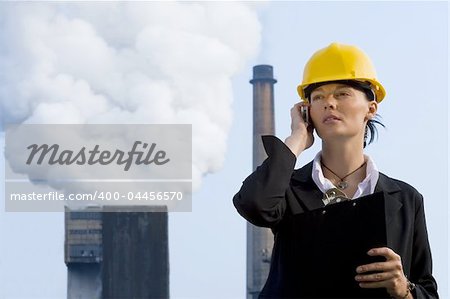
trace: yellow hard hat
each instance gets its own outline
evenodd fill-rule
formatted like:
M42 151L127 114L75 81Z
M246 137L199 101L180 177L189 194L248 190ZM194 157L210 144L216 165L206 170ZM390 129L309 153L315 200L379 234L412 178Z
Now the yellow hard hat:
M351 80L369 82L376 96L376 100L378 103L382 101L386 94L385 90L381 83L377 80L376 71L369 57L360 49L354 46L337 43L331 43L328 47L318 50L309 60L306 64L304 70L302 83L297 88L298 93L302 99L309 101L305 96L304 89L311 84L330 81Z

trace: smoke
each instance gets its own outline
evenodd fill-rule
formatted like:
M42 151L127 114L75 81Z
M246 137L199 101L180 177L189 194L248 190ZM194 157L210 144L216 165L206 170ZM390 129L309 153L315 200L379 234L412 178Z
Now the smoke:
M188 123L193 125L193 174L194 190L199 188L203 174L217 171L223 164L227 137L232 119L231 105L232 99L231 77L239 71L249 59L256 55L260 41L261 28L254 5L238 2L223 3L219 2L168 2L69 2L23 3L5 2L0 5L0 101L2 128L9 123L59 123L152 124Z

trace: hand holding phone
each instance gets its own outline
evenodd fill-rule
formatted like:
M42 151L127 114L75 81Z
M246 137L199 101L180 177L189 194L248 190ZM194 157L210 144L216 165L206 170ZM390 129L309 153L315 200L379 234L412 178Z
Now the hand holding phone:
M314 141L314 137L313 133L314 129L312 122L309 115L309 104L305 102L298 102L292 107L291 112L291 135L285 139L285 143L297 157L304 150L312 146Z
M300 108L301 116L304 121L307 125L310 125L309 114L309 106L301 106Z

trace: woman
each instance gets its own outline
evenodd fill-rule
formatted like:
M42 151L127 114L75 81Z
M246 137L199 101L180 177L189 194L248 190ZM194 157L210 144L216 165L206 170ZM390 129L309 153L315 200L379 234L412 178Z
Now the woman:
M274 245L269 276L259 297L263 298L321 298L325 297L354 298L438 298L436 282L432 275L432 261L426 228L422 196L411 186L401 181L390 178L378 171L373 160L362 151L367 141L371 142L376 131L374 126L378 105L385 97L385 90L377 79L374 67L366 54L354 46L333 43L327 47L316 52L305 66L303 81L298 87L299 96L305 101L296 104L291 110L291 134L284 142L273 136L263 136L263 141L268 157L244 182L240 190L233 198L233 202L239 213L252 224L271 228L274 233ZM296 158L314 143L313 129L322 140L322 149L311 163L298 170L294 170ZM371 244L382 244L362 253L353 244L360 244L358 235ZM354 261L359 261L351 271L353 281L349 282L344 268ZM355 216L364 225L357 232L351 221ZM369 211L346 214L357 204ZM351 215L334 222L326 215ZM306 107L309 112L309 123L305 122L302 110ZM321 239L323 235L334 239L331 245ZM326 225L334 231L328 235L323 229ZM341 222L346 223L347 227L334 229ZM382 232L375 243L375 233ZM366 234L360 232L369 231L370 226L377 226ZM329 254L321 253L325 247ZM369 258L364 261L361 254Z

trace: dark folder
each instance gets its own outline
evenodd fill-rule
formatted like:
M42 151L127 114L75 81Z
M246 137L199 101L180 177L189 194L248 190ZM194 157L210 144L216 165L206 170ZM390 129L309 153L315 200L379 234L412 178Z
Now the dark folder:
M385 261L384 257L372 257L366 254L369 249L377 247L383 247L387 246L386 234L384 194L381 192L350 201L342 202L304 213L291 216L284 224L285 241L276 250L280 250L284 256L280 262L285 264L277 277L269 277L268 284L276 280L278 297L289 298L391 298L384 288L372 289L364 289L360 287L355 279L357 266L379 261ZM266 285L269 295L271 287Z

